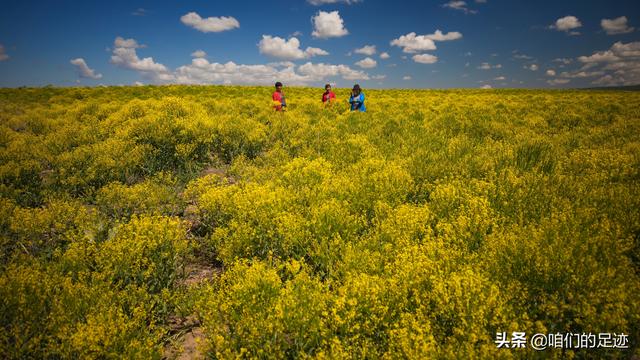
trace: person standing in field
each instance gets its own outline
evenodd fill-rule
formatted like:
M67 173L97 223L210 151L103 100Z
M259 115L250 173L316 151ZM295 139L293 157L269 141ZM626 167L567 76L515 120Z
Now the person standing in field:
M335 101L336 100L336 96L334 92L332 91L331 86L330 84L326 84L325 87L325 91L322 96L322 101L324 105L329 104L329 105Z
M351 105L351 111L356 111L365 112L366 108L364 103L365 99L364 93L362 93L360 86L357 84L353 87L349 101Z
M276 90L273 94L272 97L273 102L275 111L285 111L286 109L286 101L284 93L282 91L283 84L280 82L276 82L275 86Z

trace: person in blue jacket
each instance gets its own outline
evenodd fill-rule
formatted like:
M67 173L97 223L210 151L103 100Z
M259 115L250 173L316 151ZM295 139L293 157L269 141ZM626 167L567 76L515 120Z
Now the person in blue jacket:
M351 105L351 111L358 111L365 112L366 108L364 103L365 99L365 97L364 93L362 93L360 86L357 84L353 87L349 101Z

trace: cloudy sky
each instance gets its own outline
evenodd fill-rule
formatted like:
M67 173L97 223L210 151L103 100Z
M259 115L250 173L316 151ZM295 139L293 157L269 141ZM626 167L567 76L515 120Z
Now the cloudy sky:
M288 85L318 86L330 81L343 88L357 82L368 88L476 88L480 87L559 88L640 84L640 0L585 1L581 0L548 0L386 1L376 0L188 1L35 1L23 0L4 3L0 15L0 87L28 86L121 85L183 83L190 84L271 84L278 79Z

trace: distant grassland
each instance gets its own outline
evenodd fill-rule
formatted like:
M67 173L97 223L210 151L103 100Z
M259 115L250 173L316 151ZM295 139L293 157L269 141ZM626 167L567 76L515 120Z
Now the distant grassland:
M200 351L212 358L598 358L629 358L640 353L640 92L604 91L463 90L431 91L365 89L367 113L348 113L347 89L337 89L338 102L327 108L320 103L322 89L284 88L290 111L275 114L271 107L271 87L144 87L0 89L0 358L154 358L178 354L181 336L195 326L204 335ZM627 333L629 349L565 350L497 349L496 332L515 333ZM196 280L190 270L196 265L209 271ZM175 326L179 319L191 321L188 329Z

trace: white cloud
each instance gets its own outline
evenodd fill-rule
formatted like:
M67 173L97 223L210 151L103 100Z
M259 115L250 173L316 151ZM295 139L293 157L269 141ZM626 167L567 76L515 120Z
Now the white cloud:
M640 84L640 42L633 42L627 43L617 42L612 45L610 49L605 51L596 52L589 56L582 56L578 57L578 61L584 64L580 70L561 74L567 77L590 77L599 76L600 78L594 81L593 84L602 85L633 85Z
M321 80L330 77L340 76L346 80L369 80L369 76L365 73L361 71L352 69L345 65L333 65L321 63L315 64L309 62L298 67L298 71L303 75L309 77L309 81L316 80Z
M551 85L561 85L569 83L571 81L568 79L554 79L550 80L547 80L547 83Z
M360 2L362 0L307 0L308 3L312 5L318 6L326 4L332 4L339 3L352 4Z
M381 75L377 75L371 76L372 81L373 80L384 80L386 77L386 75L379 74Z
M139 8L137 9L131 13L131 15L138 16L146 16L148 12L147 11L147 10L143 8Z
M522 68L527 69L533 71L537 71L539 68L537 64L532 64L528 66L526 65Z
M606 86L611 86L620 85L620 83L618 79L611 75L606 75L592 82L592 84Z
M411 58L417 63L428 64L432 64L437 62L438 61L438 57L433 55L427 54L417 54L419 55L415 55Z
M80 77L85 78L96 79L100 79L102 78L102 74L97 73L92 69L88 66L83 58L75 58L77 59L72 59L70 62L71 64L77 67L78 73Z
M354 50L355 53L370 56L376 54L377 50L376 51L376 46L372 45L365 45L364 47Z
M390 58L390 55L386 52L384 52L379 55L381 59L385 60Z
M291 63L284 67L272 64L262 65L243 65L230 62L225 64L211 63L204 59L193 59L192 64L180 67L175 72L176 83L188 83L203 84L212 83L235 84L271 84L279 80L286 84L305 85L311 82L324 82L333 77L341 77L346 80L370 80L369 76L364 72L352 69L345 65L315 64L309 62L303 65L297 66Z
M9 59L9 56L6 54L4 46L1 43L0 45L0 61L3 61Z
M405 53L415 53L419 51L436 50L436 46L434 40L431 39L424 35L418 35L414 32L408 33L410 34L403 35L398 38L391 41L390 45L401 47Z
M549 76L556 76L556 71L552 69L548 69L546 72L546 75Z
M523 54L516 54L512 57L515 59L520 60L532 60L533 58L533 57Z
M340 16L338 11L327 12L319 11L312 19L314 31L312 32L312 36L318 38L322 38L341 37L346 35L350 32L345 28L343 19Z
M595 71L591 72L585 71L576 71L572 72L564 72L560 73L560 77L567 78L587 78L601 76L605 74L604 71Z
M224 64L218 63L210 63L205 59L197 58L192 60L191 64L182 66L176 69L173 82L188 84L207 84L211 83L226 84L270 84L276 81L282 81L286 83L297 84L304 84L307 80L303 77L295 73L293 66L282 68L278 66L270 65L245 65L228 62Z
M197 50L192 53L191 54L192 57L197 58L203 58L207 56L206 52L202 50Z
M271 84L277 81L295 85L306 85L316 82L325 82L332 77L340 77L346 80L368 80L373 78L363 71L353 69L346 65L337 65L320 63L316 64L309 62L299 66L289 61L282 61L265 64L245 65L232 62L222 63L210 63L206 58L193 58L190 64L181 66L173 71L149 58L140 59L135 50L141 46L133 39L126 39L118 38L114 49L111 58L111 62L120 67L137 71L145 77L157 83L204 84ZM382 80L384 75L376 75L375 80Z
M481 85L480 89L492 89L492 86L488 84L486 84L482 86Z
M625 15L614 19L601 19L601 25L603 29L608 35L612 35L629 33L634 31L633 27L628 26L627 22L628 20Z
M553 60L553 62L557 62L566 65L570 64L574 61L572 59L564 58L557 58Z
M412 77L410 76L405 76L404 75L403 80L412 80Z
M120 37L117 37L114 42L114 47L110 62L115 65L124 68L141 72L145 76L150 77L157 80L168 81L172 79L170 72L163 64L157 63L150 57L140 59L137 55L136 49L142 47L133 39L124 39Z
M305 54L307 57L320 56L324 56L329 55L329 53L323 49L311 47L307 47L305 50Z
M233 17L209 17L205 19L195 12L189 12L180 18L181 22L186 25L205 33L214 32L220 32L240 27L239 22Z
M462 34L459 32L450 32L446 34L444 34L441 30L437 29L434 33L435 34L426 35L426 37L432 40L437 41L449 41L456 40L462 38Z
M555 29L559 31L563 31L568 33L572 35L577 35L580 33L574 32L569 32L572 30L581 27L582 25L580 21L577 17L568 15L564 17L557 20L554 25L549 26L550 29Z
M453 0L441 5L445 8L448 8L456 10L462 11L466 14L476 14L477 12L476 10L472 10L467 7L467 3L464 1L459 1Z
M136 40L134 39L125 39L119 36L115 39L114 43L114 47L117 48L134 48L132 49L139 48L143 48L146 46L138 44Z
M493 79L496 81L502 81L506 80L506 77L502 76L500 76Z
M273 37L269 35L263 35L261 40L258 45L260 53L269 56L282 59L294 60L305 59L315 56L329 55L329 53L321 49L309 47L305 50L300 49L300 42L297 38L293 37L288 40L278 37Z
M414 32L409 33L391 41L390 45L401 47L405 53L414 53L422 51L436 50L435 41L447 41L456 40L462 38L462 34L458 32L450 32L446 34L439 30L436 30L433 34L423 35L418 35Z
M594 53L593 55L587 56L582 56L578 57L578 61L585 63L595 63L610 62L614 62L620 60L620 59L613 51L609 50L607 51Z
M489 63L485 62L478 66L477 69L484 70L497 69L501 69L502 67L502 65L500 64L492 65Z
M377 66L377 62L373 59L368 57L355 63L358 66L362 68L373 68Z

